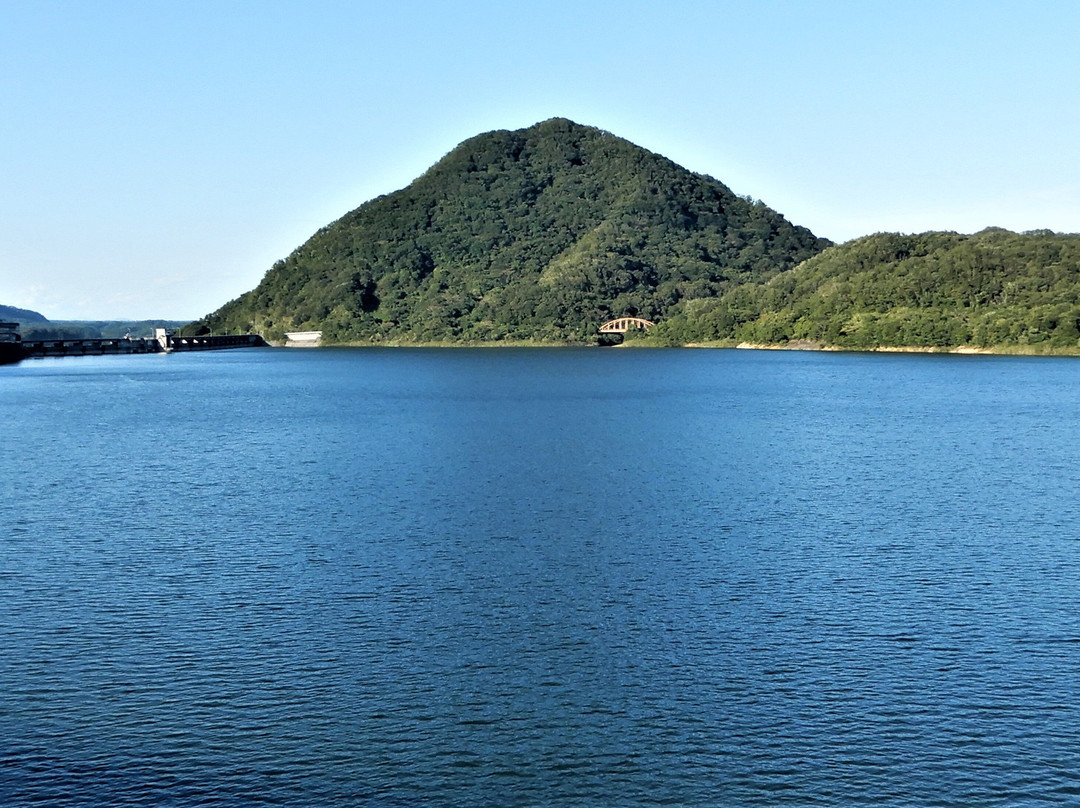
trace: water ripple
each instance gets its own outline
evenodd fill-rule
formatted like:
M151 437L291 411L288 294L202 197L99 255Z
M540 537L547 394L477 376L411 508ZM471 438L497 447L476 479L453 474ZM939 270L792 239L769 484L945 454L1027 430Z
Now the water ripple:
M1080 424L1080 365L1074 362L968 357L872 357L704 352L252 352L225 355L62 360L0 369L0 521L8 527L0 552L0 805L559 805L1072 805L1080 795L1080 743L1075 736L1080 700L1080 488L1074 437Z

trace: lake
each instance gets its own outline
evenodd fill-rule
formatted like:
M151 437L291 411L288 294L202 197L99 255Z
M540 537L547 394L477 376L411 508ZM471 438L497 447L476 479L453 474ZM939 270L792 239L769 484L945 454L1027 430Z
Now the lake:
M635 806L1076 805L1080 787L1080 360L940 355L882 355L716 350L250 350L196 354L32 360L0 368L0 805L331 806Z

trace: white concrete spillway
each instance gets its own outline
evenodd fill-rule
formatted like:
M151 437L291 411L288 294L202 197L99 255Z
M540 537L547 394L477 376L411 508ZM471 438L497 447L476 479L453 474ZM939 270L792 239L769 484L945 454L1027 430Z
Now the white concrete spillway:
M320 344L323 331L299 331L297 332L286 332L286 347L314 347Z

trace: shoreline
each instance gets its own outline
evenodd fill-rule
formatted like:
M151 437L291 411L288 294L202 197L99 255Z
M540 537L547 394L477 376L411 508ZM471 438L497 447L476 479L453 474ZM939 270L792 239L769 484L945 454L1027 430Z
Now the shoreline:
M988 347L971 345L949 346L878 346L863 348L822 344L809 341L793 341L789 343L753 343L744 341L736 343L690 343L683 347L694 348L728 348L741 350L795 351L862 353L906 353L996 356L1069 357L1080 357L1080 346L1068 348L1026 345Z
M835 352L892 353L940 353L982 355L995 355L995 350L988 348L966 345L949 347L939 346L877 346L870 348L855 348L799 342L780 344L764 344L745 342L741 342L735 345L735 349L770 350L793 350Z
M980 355L987 356L1080 357L1080 346L1069 348L1025 345L989 347L968 345L952 346L880 346L861 348L823 344L808 340L799 340L786 343L757 343L728 340L709 342L694 342L677 345L654 344L647 339L638 339L609 347L593 344L527 341L455 342L395 342L375 343L365 342L327 343L303 348L382 348L405 349L535 349L563 348L578 349L601 348L605 349L666 348L783 351L802 351L860 353ZM299 347L270 342L271 347Z

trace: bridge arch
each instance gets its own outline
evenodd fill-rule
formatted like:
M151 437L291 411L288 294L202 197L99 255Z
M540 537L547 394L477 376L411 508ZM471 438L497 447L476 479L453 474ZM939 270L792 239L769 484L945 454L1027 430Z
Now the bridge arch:
M631 329L642 330L646 330L656 324L643 318L633 317L623 317L611 320L601 325L599 329L599 333L625 333Z

